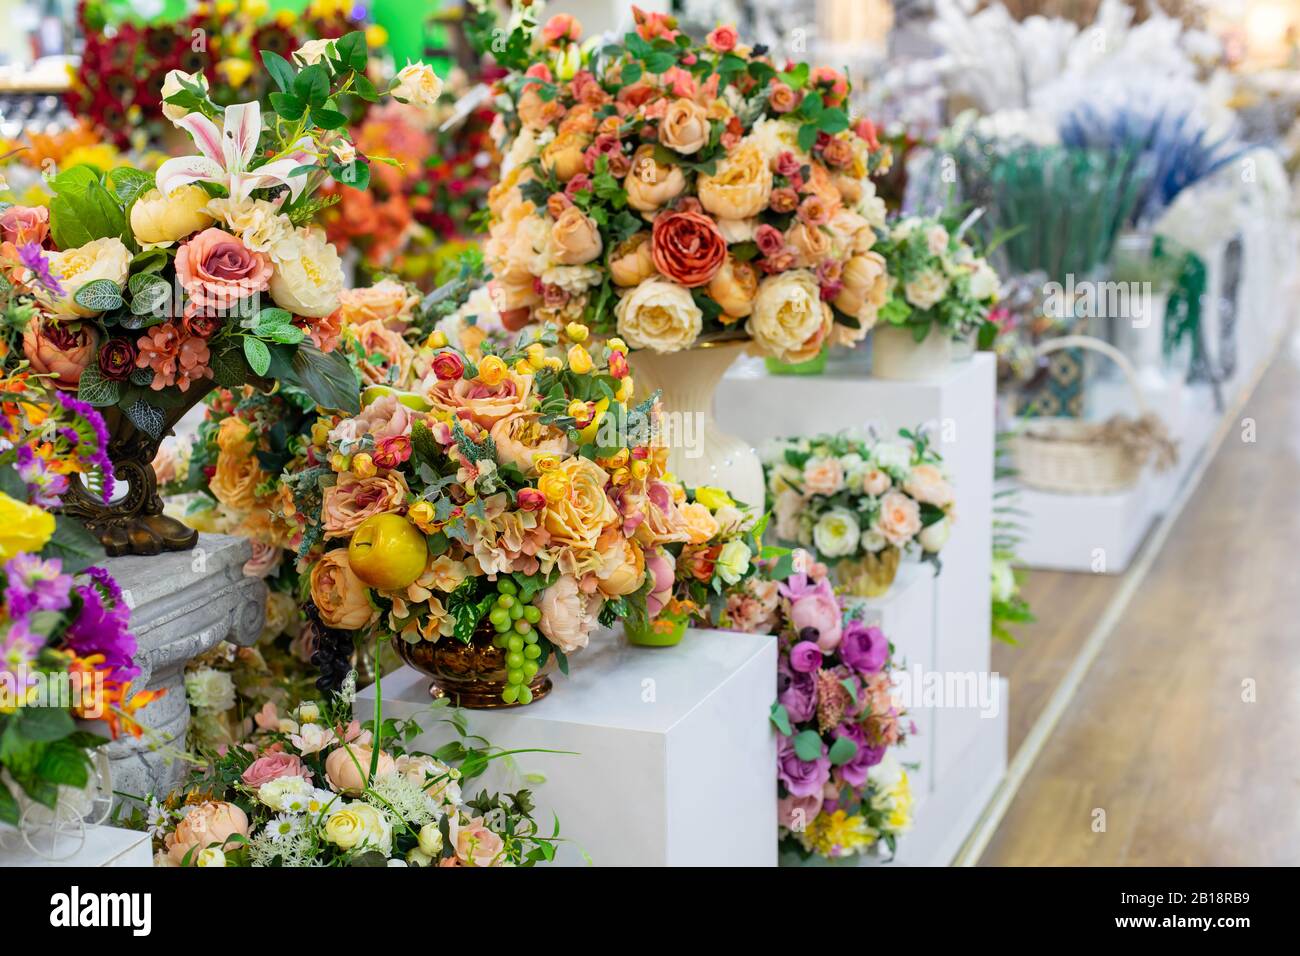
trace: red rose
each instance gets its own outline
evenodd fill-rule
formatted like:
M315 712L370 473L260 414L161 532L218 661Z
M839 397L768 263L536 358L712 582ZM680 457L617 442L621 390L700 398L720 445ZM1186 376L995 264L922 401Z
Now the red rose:
M727 253L726 241L711 218L700 212L663 212L655 220L652 232L652 258L657 269L668 278L688 288L704 286L709 282L725 262Z
M435 356L432 366L436 376L440 380L455 380L460 378L464 370L464 363L456 352L443 350Z

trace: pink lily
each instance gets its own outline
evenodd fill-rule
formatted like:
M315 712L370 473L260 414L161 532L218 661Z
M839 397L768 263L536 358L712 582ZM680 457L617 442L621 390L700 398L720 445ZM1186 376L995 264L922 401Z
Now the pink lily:
M220 131L211 120L196 111L175 122L177 126L189 132L201 154L169 159L158 168L156 186L165 195L182 186L199 181L215 183L224 187L232 199L247 199L255 189L287 185L295 201L306 185L307 174L291 175L292 171L311 162L310 139L305 138L296 143L288 155L252 169L247 168L256 156L261 129L260 104L255 101L229 106L224 112L223 125Z

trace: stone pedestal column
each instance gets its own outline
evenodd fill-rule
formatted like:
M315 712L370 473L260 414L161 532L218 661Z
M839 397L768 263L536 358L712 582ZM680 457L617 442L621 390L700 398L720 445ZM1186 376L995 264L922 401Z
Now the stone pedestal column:
M176 752L183 750L190 717L183 682L185 664L224 639L246 646L256 642L264 623L266 588L262 581L244 576L241 568L251 555L251 544L243 538L203 534L193 550L152 556L128 556L108 559L104 564L122 588L131 612L131 627L139 643L135 661L142 672L133 684L134 690L166 688L167 694L138 712L143 724L153 732L138 740L126 735L108 745L114 791L133 796L168 793L184 778L187 768Z

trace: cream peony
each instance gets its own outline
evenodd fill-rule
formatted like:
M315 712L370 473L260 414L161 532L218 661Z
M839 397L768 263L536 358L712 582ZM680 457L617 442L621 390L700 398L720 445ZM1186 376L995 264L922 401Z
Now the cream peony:
M615 308L618 334L634 348L648 348L661 353L674 352L689 348L694 344L702 329L702 313L687 289L666 279L654 278L645 281L624 295Z
M861 531L856 515L846 508L837 507L826 510L813 527L813 543L821 557L831 559L852 555L858 548Z
M325 238L323 232L302 227L295 234L297 241L297 256L277 263L270 281L270 294L276 304L299 316L324 319L339 308L339 296L345 284L341 261L335 248Z
M806 270L796 269L765 278L760 284L746 328L749 334L764 351L785 362L798 363L815 357L830 331L833 320L831 309L820 297L820 290L814 274Z
M428 107L435 106L443 90L442 80L438 77L432 66L424 63L410 63L398 72L394 85L390 91L394 97L419 106Z
M659 138L664 145L682 154L688 155L697 152L708 143L711 129L706 110L690 99L680 98L673 101L667 108L659 127Z
M948 291L949 283L947 278L940 272L932 270L927 270L905 284L905 297L908 302L919 309L929 309L942 300Z
M215 198L207 203L206 212L222 222L228 231L238 236L245 246L251 250L267 254L275 264L298 257L301 250L301 243L289 218L281 214L275 204L258 199Z
M61 252L49 253L47 257L52 273L58 280L65 295L48 303L49 310L56 319L88 318L99 314L75 302L74 296L79 289L91 282L102 279L109 279L120 287L125 285L130 271L131 254L123 242L114 236L94 240L82 246Z
M591 606L599 601L582 593L575 578L564 574L543 591L537 602L541 615L539 627L543 634L566 654L587 646L590 633L597 622Z
M945 508L952 503L954 498L953 489L939 468L930 464L919 464L913 468L903 485L903 490L920 502L934 505L941 508Z
M210 225L213 220L205 209L210 200L208 193L195 183L176 188L166 197L156 187L140 196L131 208L130 223L133 235L143 249L167 246Z
M997 295L1000 287L1000 281L996 271L991 268L985 260L978 259L969 279L969 289L971 297L980 301L992 299Z
M766 208L772 187L772 174L770 166L756 144L742 144L722 161L714 175L700 175L697 186L699 198L705 209L721 219L742 220L755 216Z

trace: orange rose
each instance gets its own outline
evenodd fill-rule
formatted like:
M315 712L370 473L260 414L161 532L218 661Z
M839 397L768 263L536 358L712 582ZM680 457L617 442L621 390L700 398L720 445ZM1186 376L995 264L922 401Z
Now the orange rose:
M249 822L245 813L235 804L218 801L208 801L191 807L172 833L167 834L165 840L166 854L172 865L181 865L188 854L191 864L199 852L214 844L220 844L224 849L231 837L238 835L246 838L249 833Z
M831 238L821 227L797 220L787 232L785 237L788 245L795 250L795 266L801 268L813 268L832 255L833 249Z
M876 323L878 311L884 304L888 288L888 277L885 260L879 253L869 252L854 256L846 261L841 272L842 289L833 301L837 309L859 320L861 336Z
M339 474L335 485L324 489L322 501L322 522L326 539L350 536L355 529L368 518L374 515L398 511L404 505L408 491L405 479L400 472L391 472L360 479L349 473Z
M520 97L517 104L517 113L522 123L539 133L552 123L564 116L564 107L556 97L545 102L535 88L530 86Z
M752 312L753 302L758 290L758 276L756 270L748 263L735 261L730 256L708 284L708 294L723 310L726 317L736 319L746 317Z
M498 460L504 464L512 464L527 475L536 473L534 462L538 455L552 455L562 459L570 453L571 443L563 431L554 426L541 424L539 412L516 412L500 420L492 426L490 433L498 452Z
M685 175L678 166L659 164L654 157L654 146L646 145L639 148L634 155L629 175L625 178L624 183L628 198L628 205L641 212L652 212L661 208L684 192L686 185Z
M634 287L657 274L652 254L651 237L649 232L638 232L614 248L610 256L608 265L612 281L617 285L623 287Z
M681 509L685 522L688 535L688 543L694 545L705 544L718 534L719 526L712 514L706 506L697 502L685 504Z
M511 371L499 384L490 386L478 381L467 381L463 379L439 380L432 374L426 377L422 389L424 397L438 410L455 414L462 409L468 412L472 421L489 430L499 421L513 414L526 410L530 403L532 376Z
M369 601L366 587L351 570L345 548L339 548L325 553L312 569L310 575L310 591L323 623L329 627L347 630L355 630L367 626L375 613Z
M394 380L399 386L408 380L415 354L413 349L400 333L388 327L383 319L372 319L349 329L351 335L360 345L365 357L359 361L358 366L364 381L370 384L391 384ZM371 359L376 354L384 360L378 365ZM394 368L397 373L396 379L390 379L390 372Z
M236 512L249 512L256 506L256 489L266 479L256 457L250 454L240 455L225 451L220 451L215 472L208 487L219 502Z
M656 217L652 232L652 255L656 268L668 278L687 288L705 286L725 263L727 252L726 242L712 219L706 215L694 212L667 212Z
M738 148L724 159L714 175L700 175L698 183L698 192L701 203L706 210L722 219L745 219L758 215L767 205L772 189L772 172L762 153L756 145L748 144Z
M565 265L581 265L590 262L599 256L602 250L602 241L597 224L576 206L570 206L552 226L551 235L555 261Z
M52 376L51 384L60 389L73 391L77 388L82 372L96 357L98 346L98 335L93 325L76 322L55 322L32 318L23 334L23 351L34 373Z
M673 101L668 107L660 123L659 138L662 143L680 153L688 155L697 152L708 143L711 131L706 109L690 99L680 98Z
M390 279L386 279L366 288L343 290L340 294L340 311L342 320L348 324L359 326L371 321L379 321L395 331L402 331L409 325L414 308L419 302L419 296L413 293L403 284Z
M622 536L620 525L612 525L602 534L597 546L603 561L601 568L596 571L597 589L608 598L634 593L642 586L645 574L645 558L640 546Z
M542 150L541 161L543 168L554 175L560 182L567 182L577 175L586 171L584 152L593 140L590 135L579 131L561 133Z
M618 514L605 492L608 476L605 471L589 459L575 457L564 460L553 474L560 473L567 481L565 493L554 503L548 502L543 522L554 544L591 549L595 546L604 526L618 520Z

